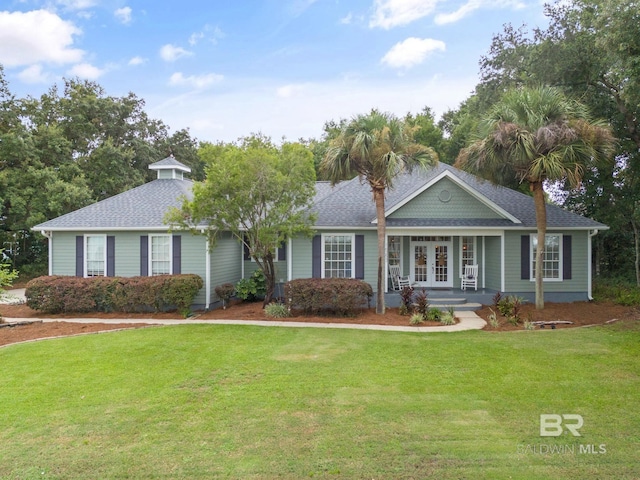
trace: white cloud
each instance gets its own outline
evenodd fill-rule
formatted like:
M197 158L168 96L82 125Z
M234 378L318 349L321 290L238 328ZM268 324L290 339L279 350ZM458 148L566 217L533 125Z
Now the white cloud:
M71 69L67 71L67 74L71 76L76 76L85 79L92 80L96 80L101 76L107 71L98 68L90 64L86 63L82 63L80 64L74 65Z
M423 17L428 15L433 12L439 0L375 0L375 9L369 24L370 28L379 27L385 29L389 29L398 26L408 24Z
M300 84L288 84L277 88L276 93L278 97L284 98L288 98L296 96L304 91L305 86Z
M128 65L133 66L135 66L143 64L147 62L147 59L139 56L134 56L136 57L133 57L129 60Z
M405 40L394 45L385 55L381 60L381 62L393 68L410 68L423 62L427 56L436 51L445 51L446 47L445 43L441 41L432 39L422 39L414 37L410 37Z
M434 20L436 24L443 25L457 22L464 18L476 10L483 8L510 8L519 9L525 6L521 1L517 0L470 0L461 6L456 10L450 13L440 14L436 15Z
M162 59L168 62L172 62L182 57L189 56L193 55L193 52L188 51L180 47L175 46L170 44L167 44L160 48L160 55Z
M340 23L343 24L347 25L352 23L353 17L352 13L350 11L346 16L340 19Z
M63 5L65 7L74 10L82 10L93 7L97 5L97 0L57 0L57 4Z
M51 80L50 76L43 72L42 66L38 64L35 64L28 67L18 74L18 78L25 83L31 84L44 83L49 83Z
M200 42L203 38L208 38L209 41L215 45L221 39L225 37L225 33L218 27L212 27L206 24L202 31L192 33L188 39L188 43L193 46Z
M114 15L119 22L126 25L130 24L132 20L132 10L130 7L126 6L126 7L116 9L114 12Z
M431 107L436 116L456 107L469 96L477 83L477 76L475 72L465 77L458 75L413 79L399 77L378 82L337 80L330 82L304 84L304 89L295 91L296 95L284 98L274 94L283 83L235 79L223 90L202 90L171 97L162 94L145 96L150 116L161 119L173 129L188 128L194 137L204 141L233 141L254 132L262 132L278 142L284 135L290 140L321 136L324 123L330 120L337 120L368 112L373 108L390 112L402 118L407 112L419 112L426 106Z
M35 64L39 62L61 64L73 63L81 60L84 54L82 50L73 48L73 36L81 34L81 30L72 23L61 19L58 15L45 10L36 10L27 12L0 12L0 63L7 67Z
M184 86L201 89L205 88L220 82L224 79L224 75L214 74L215 73L200 75L193 75L185 77L182 72L177 72L172 74L169 80L169 85L174 86Z

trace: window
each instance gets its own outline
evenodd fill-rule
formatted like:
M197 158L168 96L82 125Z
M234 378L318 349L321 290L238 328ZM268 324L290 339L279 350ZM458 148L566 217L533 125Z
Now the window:
M354 239L354 235L323 235L323 257L324 261L323 278L354 278L354 271L352 266Z
M150 273L152 276L157 275L171 274L171 251L171 235L149 235L150 247Z
M543 254L543 279L548 280L557 281L562 280L562 235L558 234L547 234L545 237L545 244ZM535 280L536 257L537 247L537 235L531 234L531 280Z
M389 265L400 265L401 259L401 247L402 237L398 236L388 236L388 257Z
M465 265L476 265L475 256L475 237L471 236L463 236L461 239L461 253L460 257L461 261L461 275L464 271Z
M102 235L89 235L85 237L85 277L106 276L106 236Z

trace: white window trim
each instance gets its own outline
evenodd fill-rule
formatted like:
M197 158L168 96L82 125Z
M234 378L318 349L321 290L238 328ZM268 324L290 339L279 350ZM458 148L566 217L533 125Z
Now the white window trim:
M345 278L355 278L356 273L355 270L355 234L343 233L322 233L321 236L321 278L325 278L326 263L325 256L325 238L335 236L351 237L351 277L342 277Z
M102 238L103 242L103 248L104 256L103 260L104 266L104 274L101 276L107 276L107 234L84 234L83 258L83 275L85 278L89 278L88 271L88 237L95 237Z
M463 237L473 237L473 264L478 264L477 247L477 236L473 235L461 235L459 242L459 261L460 275L462 276L464 273L464 269L462 261L463 261Z
M148 237L148 276L154 276L153 271L153 259L152 238L157 237L169 237L169 273L167 274L172 274L173 270L173 239L171 234L150 234Z
M559 237L559 256L558 263L559 261L558 272L558 278L551 278L543 277L543 282L563 282L563 254L564 256L563 247L563 234L557 233L545 233L545 245L546 243L546 237L553 236ZM530 234L530 251L529 255L530 281L535 282L534 258L534 254L533 243L535 238L537 238L537 234Z

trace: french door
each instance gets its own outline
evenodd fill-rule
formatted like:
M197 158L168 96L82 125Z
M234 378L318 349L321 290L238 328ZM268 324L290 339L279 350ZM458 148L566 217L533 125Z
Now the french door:
M411 257L410 261L411 277L412 283L417 284L419 286L435 288L440 287L444 287L449 288L453 287L452 268L452 241L417 241L411 243Z

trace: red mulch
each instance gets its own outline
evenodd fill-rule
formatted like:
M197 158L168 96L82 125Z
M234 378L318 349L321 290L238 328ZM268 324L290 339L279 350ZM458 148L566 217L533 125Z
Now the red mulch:
M77 317L102 319L177 319L181 318L177 312L155 313L148 314L96 313L69 315L45 315L31 309L25 305L0 305L0 314L5 317L5 322L9 322L11 318L35 319L44 317L57 319L60 321L0 328L0 345L35 339L127 328L140 328L146 324L108 324L100 323L84 324L65 322L65 319ZM632 307L625 307L608 303L583 302L573 303L546 303L544 311L536 311L532 304L524 304L521 311L521 320L538 321L568 320L574 323L567 327L602 324L612 320L640 320L640 309ZM284 321L389 325L409 326L409 317L399 315L397 308L389 308L384 316L375 314L375 309L364 309L356 317L338 317L316 316L312 317L297 315L287 319L277 319ZM234 303L226 309L218 309L207 312L195 312L198 319L272 320L264 315L261 303ZM513 327L502 317L501 326L497 329L487 326L485 330L522 330L522 324ZM488 322L489 307L475 312ZM440 325L436 323L424 323L423 326ZM557 328L568 328L563 325Z

